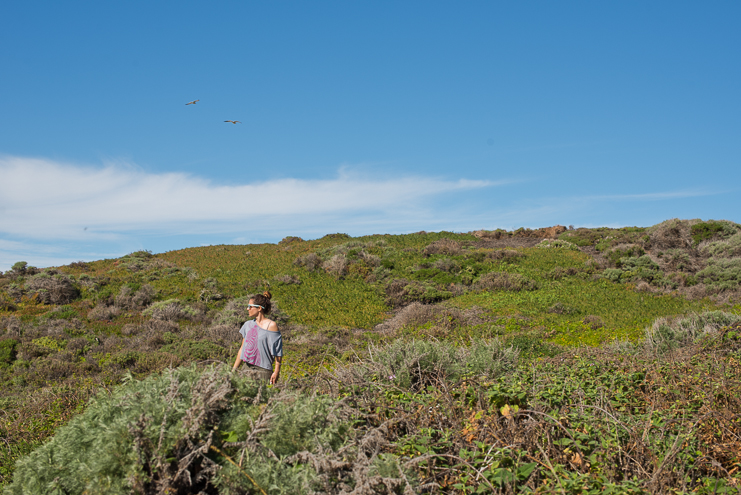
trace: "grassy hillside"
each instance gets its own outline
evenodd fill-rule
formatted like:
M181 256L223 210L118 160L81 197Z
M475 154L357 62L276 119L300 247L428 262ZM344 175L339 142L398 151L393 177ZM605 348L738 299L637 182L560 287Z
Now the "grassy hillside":
M0 433L6 448L0 450L0 485L9 487L16 460L32 451L73 418L84 423L87 401L98 392L96 409L116 397L123 380L136 388L146 376L156 381L163 370L194 365L186 381L197 383L208 369L225 394L202 426L234 432L202 455L222 466L223 479L206 483L208 493L254 493L293 465L295 493L308 482L339 493L343 486L366 486L375 492L431 489L443 491L557 489L578 493L585 488L648 491L679 481L698 491L714 479L733 480L740 466L728 442L700 435L707 413L676 389L677 383L690 383L703 398L720 384L731 395L719 398L713 422L731 433L740 427L717 411L733 411L738 399L738 355L734 330L741 276L741 227L731 222L671 220L650 228L492 231L351 237L339 233L308 241L289 237L277 244L200 247L159 254L139 252L120 258L39 270L20 262L0 278ZM249 434L245 424L258 420L264 408L299 407L285 417L297 417L318 398L345 398L332 427L345 433L328 443L300 443L286 450L291 466L278 463L248 483L240 468L226 475L234 455L245 455L244 446L229 446ZM236 376L220 378L218 364L235 358L248 295L270 289L277 307L274 314L284 335L286 355L281 386L254 398L256 410L234 408L234 391L249 387ZM696 441L680 472L656 465L647 475L635 466L686 451L667 444L691 433ZM505 453L497 442L519 428L544 434ZM641 436L641 455L635 453L637 431L667 421L675 426ZM724 310L702 320L691 332L679 317ZM372 455L359 448L380 429L384 438ZM156 476L128 474L140 481L142 494L154 490ZM450 413L443 419L418 412L442 406ZM326 431L308 414L306 431ZM608 468L622 449L627 449L619 469ZM356 466L339 469L341 451ZM188 493L193 487L174 483L172 493ZM182 412L194 406L190 395L183 397ZM543 418L573 418L556 426ZM614 427L628 431L608 440ZM318 458L336 468L320 468Z

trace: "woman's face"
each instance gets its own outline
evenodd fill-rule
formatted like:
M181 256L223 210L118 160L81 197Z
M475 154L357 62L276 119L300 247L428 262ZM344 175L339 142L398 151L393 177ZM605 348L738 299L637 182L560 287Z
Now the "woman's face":
M248 311L248 315L251 317L256 317L261 309L259 307L249 306ZM248 303L250 305L251 305L255 304L253 299L250 299Z

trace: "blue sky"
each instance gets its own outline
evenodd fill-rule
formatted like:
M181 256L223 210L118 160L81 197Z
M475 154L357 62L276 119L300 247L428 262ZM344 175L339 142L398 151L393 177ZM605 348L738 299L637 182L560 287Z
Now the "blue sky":
M739 2L455 2L28 2L5 3L0 29L0 271L21 259L39 267L118 256L143 248L157 252L207 244L275 242L290 234L312 239L334 231L361 234L551 226L650 226L672 217L741 220L738 192L741 175L740 13Z

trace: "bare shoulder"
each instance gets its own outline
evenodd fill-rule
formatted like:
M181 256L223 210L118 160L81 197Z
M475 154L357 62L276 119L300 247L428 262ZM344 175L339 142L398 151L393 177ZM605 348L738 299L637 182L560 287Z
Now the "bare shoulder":
M277 332L278 330L277 324L272 320L267 320L267 330Z

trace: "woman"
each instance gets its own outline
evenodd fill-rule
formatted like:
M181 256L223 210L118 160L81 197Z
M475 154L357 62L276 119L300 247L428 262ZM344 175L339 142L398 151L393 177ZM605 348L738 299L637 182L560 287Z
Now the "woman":
M236 371L242 361L246 362L248 367L256 371L259 378L272 384L276 383L279 377L282 358L282 337L275 322L266 318L265 315L269 314L271 309L271 294L267 291L250 299L248 305L248 314L251 319L244 323L240 330L243 340L233 368ZM273 371L273 362L277 363Z

